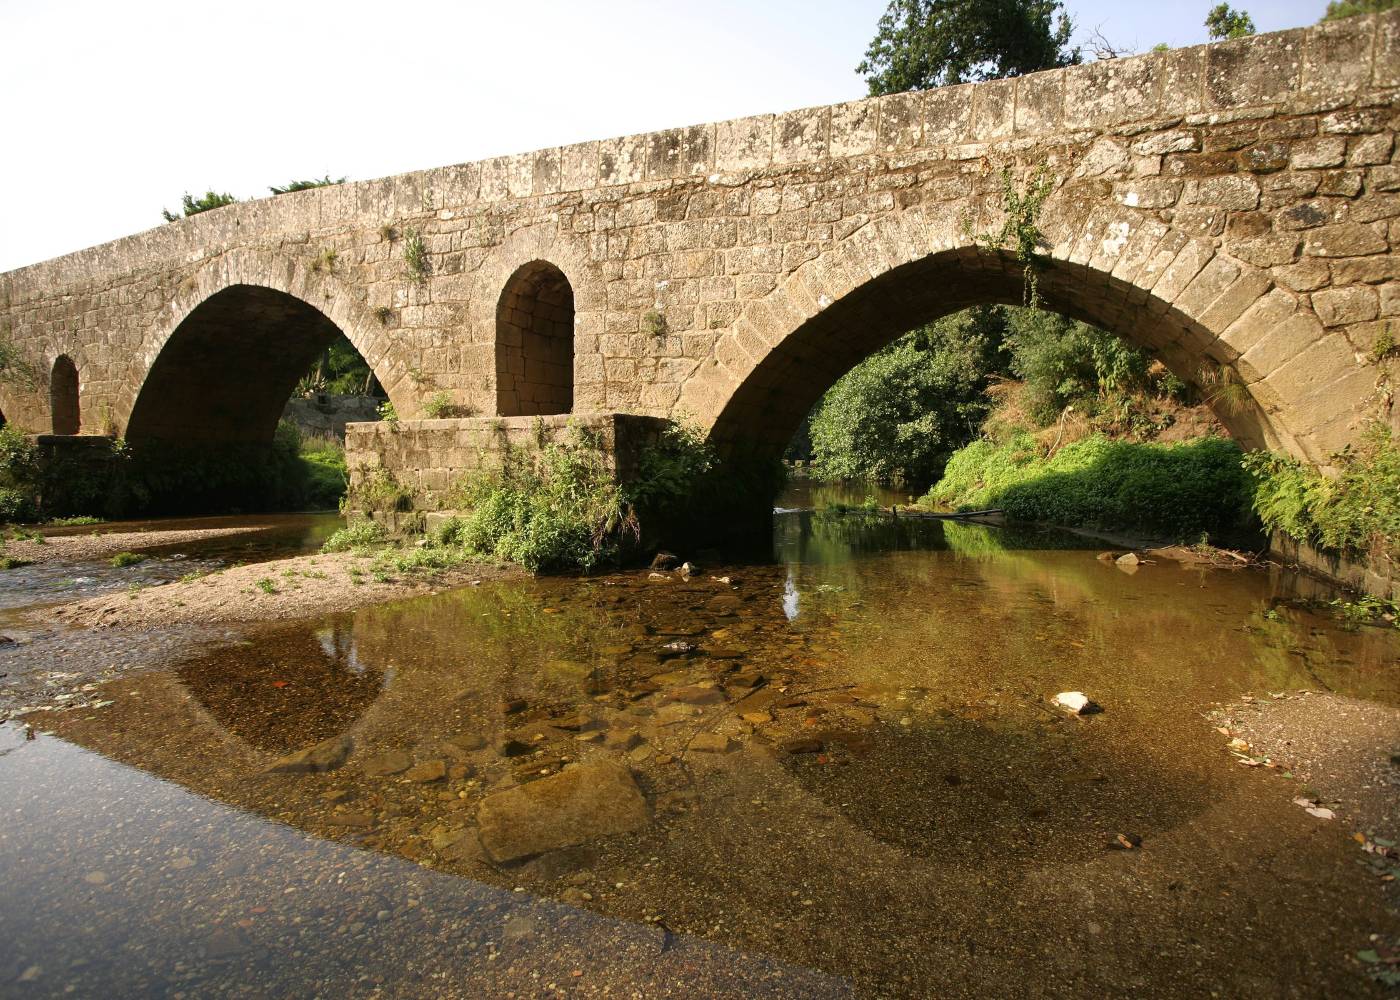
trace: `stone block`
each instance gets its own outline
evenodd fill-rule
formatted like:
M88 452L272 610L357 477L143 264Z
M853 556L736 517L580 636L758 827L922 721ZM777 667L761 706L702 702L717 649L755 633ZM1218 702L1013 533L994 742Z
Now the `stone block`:
M957 86L937 88L926 92L924 102L924 140L926 145L950 145L966 141L971 136L973 93L977 88L973 85L966 84Z
M1354 92L1370 85L1374 24L1370 18L1348 17L1334 21L1321 23L1308 29L1302 77L1302 90L1305 94L1329 96Z
M1225 42L1209 46L1206 51L1206 91L1208 108L1227 110L1281 101L1298 89L1305 35L1304 30L1299 29Z
M1158 82L1153 71L1157 64L1154 56L1136 57L1099 61L1065 70L1064 122L1067 127L1101 126L1150 118L1157 112Z
M1294 169L1308 169L1338 166L1344 162L1346 154L1346 139L1339 136L1326 136L1297 142L1293 146L1289 165Z
M774 115L761 115L752 117L722 122L716 126L715 156L715 169L720 173L759 169L768 166L772 158Z
M830 114L828 108L811 108L782 114L775 119L773 158L774 163L790 163L816 160L825 155Z
M1353 285L1344 287L1334 287L1315 292L1312 296L1312 307L1325 327L1333 327L1376 319L1379 309L1378 295L1374 288L1364 285Z
M1318 257L1353 257L1385 252L1388 248L1386 239L1371 226L1351 223L1342 223L1310 229L1305 232L1303 251L1304 255Z

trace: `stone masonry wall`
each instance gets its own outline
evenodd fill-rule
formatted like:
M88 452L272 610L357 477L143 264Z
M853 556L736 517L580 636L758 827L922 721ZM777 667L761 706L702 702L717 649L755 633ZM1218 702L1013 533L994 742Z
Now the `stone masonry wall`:
M123 431L151 365L191 311L215 292L243 283L276 289L316 306L363 352L401 415L413 419L440 392L468 412L497 413L497 311L506 281L524 265L544 260L564 274L574 296L572 410L691 418L721 438L777 446L821 391L858 359L913 325L973 302L1021 300L1020 268L971 237L999 226L1003 167L1019 188L1042 167L1055 187L1040 220L1048 262L1041 283L1046 304L1144 343L1186 379L1223 365L1247 385L1252 404L1221 416L1246 442L1285 448L1321 464L1373 417L1394 422L1387 360L1373 358L1400 309L1400 166L1395 159L1396 95L1400 88L1400 13L1393 12L1234 41L987 82L597 141L245 202L0 276L0 328L44 373L65 353L79 368L82 428ZM0 386L4 416L37 431L49 429L47 386L28 392ZM407 267L404 249L417 236L427 251L426 274Z
M549 444L573 443L582 435L596 442L599 456L620 482L634 478L642 449L656 440L663 423L653 418L610 414L581 417L551 416L494 418L457 418L348 424L346 439L346 457L354 485L363 484L382 470L413 494L413 509L432 512L452 506L446 496L465 474L500 468L507 453L530 457Z

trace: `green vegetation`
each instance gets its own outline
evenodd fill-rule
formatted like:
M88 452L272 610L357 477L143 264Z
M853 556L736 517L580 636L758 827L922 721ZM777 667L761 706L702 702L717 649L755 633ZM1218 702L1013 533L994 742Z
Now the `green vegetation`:
M445 391L439 391L430 396L424 404L424 414L431 419L452 416L455 410L451 394Z
M115 568L123 568L139 564L143 562L148 558L146 555L127 551L123 551L112 556L109 563Z
M379 419L390 424L397 423L398 417L394 404L390 400L386 400L378 406Z
M187 217L234 203L238 201L233 195L210 190L197 199L188 193L184 194L181 207L182 215L163 209L162 216L166 222L173 222L182 217Z
M312 368L298 383L296 393L303 396L325 393L340 395L374 395L377 384L372 372L362 356L343 334L338 334L323 351Z
M1333 0L1328 4L1322 21L1329 21L1357 15L1382 12L1394 9L1400 4L1400 0Z
M385 541L385 534L378 523L369 519L364 519L335 531L323 544L322 551L329 553L349 551L366 548Z
M977 243L991 250L1011 249L1023 272L1023 305L1039 308L1038 280L1044 257L1038 252L1044 241L1037 224L1041 208L1053 189L1054 178L1043 164L1030 176L1025 192L1017 190L1013 173L1008 166L1001 171L1001 207L1005 216L1000 229L994 233L973 234L970 220L964 223L968 234Z
M1352 555L1367 556L1377 561L1400 562L1400 443L1389 428L1378 422L1370 426L1355 449L1349 448L1333 458L1338 473L1331 478L1293 458L1269 452L1254 452L1245 458L1245 466L1255 481L1254 508L1266 527L1303 543Z
M1007 364L1001 346L1005 322L1004 309L984 307L951 315L897 340L844 375L823 398L811 419L810 434L815 473L822 478L899 482L922 487L935 480L952 452L975 437L991 406L985 392L990 376L1003 372Z
M339 185L346 181L348 177L331 178L328 174L323 177L306 180L294 180L283 186L270 186L269 190L273 195L277 195L321 187Z
M1047 453L1033 435L1020 433L1003 442L978 441L957 453L926 500L963 509L1002 508L1011 519L1072 525L1125 528L1168 533L1177 540L1199 537L1201 533L1231 533L1247 525L1251 483L1241 466L1241 451L1235 443L1218 437L1171 445L1111 440L1098 433Z
M537 455L507 454L499 471L468 476L456 487L452 504L470 513L446 526L439 536L440 544L485 557L493 557L515 562L532 572L576 568L587 571L616 556L625 540L641 537L636 513L621 487L614 482L595 441L577 429L567 443L546 445Z
M414 495L411 489L403 485L388 470L378 469L361 476L359 484L352 484L342 503L342 510L382 513L404 512L413 510Z
M1025 0L1015 3L989 3L984 0L891 0L857 71L865 77L871 96L973 81L1002 78L1081 62L1079 49L1068 47L1074 25L1057 0Z
M79 516L61 517L52 518L48 523L51 526L58 527L85 526L106 523L103 518L86 515L77 515Z
M664 337L667 331L667 324L664 315L656 310L650 310L643 315L641 324L643 332L657 338Z
M374 579L388 579L391 573L439 570L473 561L500 560L514 562L532 572L588 570L613 562L642 540L643 519L673 517L692 523L700 510L718 509L720 495L745 490L745 474L723 475L701 431L672 423L638 459L638 476L625 486L615 482L609 461L594 434L573 426L567 440L558 444L541 436L532 449L508 448L498 468L462 477L446 500L446 505L466 512L437 529L425 542L410 549L384 549L372 564ZM383 470L357 484L345 507L359 511L412 509L412 496ZM330 537L324 551L361 551L386 540L378 526L365 520Z
M255 581L254 586L263 593L270 595L278 593L278 590L274 581L271 578L265 577Z
M1025 308L980 307L948 317L908 335L867 359L836 383L814 410L809 422L810 450L816 476L900 483L921 490L939 478L950 454L984 434L999 441L1016 432L1044 430L1061 444L1095 430L1136 440L1151 440L1183 418L1191 418L1192 389L1133 346L1095 327L1044 311ZM1199 432L1212 430L1208 420Z
M0 426L0 522L29 521L35 519L38 513L40 472L38 450L31 440L12 425Z
M1204 23L1212 40L1221 40L1243 38L1254 34L1257 29L1249 14L1241 10L1234 10L1226 3L1220 3L1209 11Z
M431 271L431 261L425 241L418 231L410 228L403 231L403 257L408 278L415 283L421 284L425 282Z
M39 369L25 358L18 348L6 338L0 338L0 383L12 385L20 389L33 390L41 384Z

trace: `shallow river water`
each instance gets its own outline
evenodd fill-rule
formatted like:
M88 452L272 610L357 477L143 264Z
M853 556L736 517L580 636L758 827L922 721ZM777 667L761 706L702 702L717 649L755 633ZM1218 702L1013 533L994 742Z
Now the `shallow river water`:
M1212 570L1162 562L1128 570L1095 558L1105 545L1068 533L794 510L858 497L804 485L780 502L770 564L706 565L694 578L633 572L587 578L500 582L254 632L189 659L115 679L99 692L109 704L0 726L0 996L160 996L1379 996L1352 958L1374 935L1400 932L1393 898L1359 870L1350 828L1316 819L1292 802L1299 785L1278 769L1241 767L1210 714L1228 703L1320 691L1400 705L1400 630L1365 627L1349 632L1304 605L1329 593L1284 570ZM1105 711L1073 718L1049 703L1062 690L1086 691Z

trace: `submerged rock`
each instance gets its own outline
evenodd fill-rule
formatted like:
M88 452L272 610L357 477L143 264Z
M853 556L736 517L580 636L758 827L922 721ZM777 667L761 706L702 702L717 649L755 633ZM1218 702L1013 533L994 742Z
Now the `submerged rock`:
M328 739L309 747L279 759L265 769L266 773L308 773L330 771L342 766L353 750L353 743L349 737L343 735Z
M445 763L442 759L431 759L418 764L403 773L404 779L418 783L429 783L443 780L446 776L447 769Z
M360 766L361 772L370 777L384 777L400 773L412 766L412 759L406 751L400 750L390 750L365 759Z
M481 802L478 812L481 845L495 862L502 863L584 843L599 837L629 832L645 827L650 821L650 810L627 765L610 758L578 764L555 775L490 795Z
M722 734L710 732L703 732L695 735L690 742L689 749L696 752L713 753L727 753L731 746L729 738Z
M1094 702L1081 692L1076 691L1060 692L1052 699L1054 704L1072 714L1082 716L1103 712L1103 708Z

